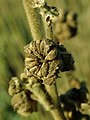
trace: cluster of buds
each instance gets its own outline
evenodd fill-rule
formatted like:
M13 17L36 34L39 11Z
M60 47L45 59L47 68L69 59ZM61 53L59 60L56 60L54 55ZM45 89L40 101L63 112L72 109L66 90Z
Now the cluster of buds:
M59 14L56 7L52 7L48 6L45 0L29 0L30 4L31 16L37 18L35 11L38 8L43 20L45 33L44 37L38 36L41 34L37 35L34 40L36 41L31 41L29 44L24 47L25 57L25 65L24 72L21 74L20 79L16 77L12 78L10 82L9 83L9 90L8 88L9 93L12 97L11 103L14 109L15 110L20 114L26 116L32 113L33 112L37 112L37 103L39 102L44 106L46 110L54 109L55 106L55 110L56 112L60 109L56 109L59 103L54 103L59 101L58 100L58 96L57 92L55 87L56 79L58 76L59 72L69 71L74 69L73 65L74 61L71 54L67 52L66 48L62 45L57 43L64 39L70 38L76 35L77 31L77 15L71 12L66 11L59 15ZM86 93L88 93L87 89L83 84L79 89L75 88L72 89L60 96L60 101L63 111L67 112L67 114L66 118L73 120L72 118L74 113L80 113L79 109L81 109L81 104L83 103L87 103L87 98ZM57 94L56 96L57 101L54 102L52 94L50 90L54 85L54 89L53 91ZM53 31L53 27L54 29L54 37L52 37ZM28 7L26 3L25 6L27 11ZM38 27L38 23L37 21L36 27ZM39 29L36 30L37 34ZM38 38L37 36L41 39L35 39ZM78 108L78 111L77 110L76 108ZM36 9L35 10L31 10L34 9ZM56 115L55 118L57 118Z
M60 95L59 99L62 107L64 111L65 117L71 120L75 119L76 114L77 116L77 118L82 119L78 117L82 116L80 117L84 118L82 117L85 117L85 120L86 120L85 113L83 116L82 107L84 105L88 105L89 107L88 103L89 99L88 95L89 97L89 92L86 86L85 82L81 82L80 84L80 88L73 88L69 90L64 94Z
M67 71L72 69L73 63L74 62L72 56L67 51L64 47L64 46L56 44L53 40L43 39L45 40L35 41L31 41L31 43L26 46L25 46L24 50L25 54L25 67L23 75L22 73L20 79L16 78L18 77L13 77L9 83L9 90L8 90L10 95L13 96L11 102L14 108L15 111L16 109L18 113L24 115L29 115L29 113L36 112L37 110L37 101L40 100L38 96L36 95L38 94L36 90L40 89L39 91L40 93L40 90L43 91L45 86L43 85L49 85L53 84L57 77L59 73L59 71ZM44 94L44 92L41 93Z
M37 78L42 80L44 84L50 85L51 84L54 82L59 72L59 70L63 71L67 71L72 70L74 61L73 60L73 59L70 53L68 53L66 49L65 50L64 46L60 45L60 46L51 40L45 39L46 40L34 41L33 41L25 47L25 73L28 77L33 76L37 77Z
M68 39L74 37L77 33L77 26L78 28L77 21L77 14L72 12L73 11L62 11L59 16L59 17L56 21L54 25L54 35L57 41L60 42L66 39Z
M32 93L28 90L24 89L23 83L24 83L23 79L18 79L17 77L13 77L9 83L9 87L8 91L9 93L12 97L11 102L12 107L13 105L14 111L16 111L20 114L24 116L27 116L33 112L37 112L37 102L34 100L33 100L31 96L32 96Z

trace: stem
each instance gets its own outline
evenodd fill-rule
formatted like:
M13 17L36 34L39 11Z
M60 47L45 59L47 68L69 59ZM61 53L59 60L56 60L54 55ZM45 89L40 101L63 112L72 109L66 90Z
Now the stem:
M44 20L45 36L47 39L53 39L53 30L52 30L52 22L50 23L50 25L47 24L47 22ZM44 18L45 19L45 18Z
M50 110L50 112L54 118L54 120L65 120L65 118L60 106L59 102L58 101L58 94L56 84L56 80L55 83L54 83L51 85L45 85L45 87L48 93L49 94L54 105L54 108Z
M47 91L46 91L42 89L43 87L41 83L37 83L37 82L33 84L31 83L35 82L31 79L30 80L30 84L26 85L26 89L30 90L33 94L34 95L36 96L38 102L39 102L43 105L46 110L50 111L55 120L64 120L64 118L62 113L60 109L59 110L58 100L58 96L57 92L56 83L55 83L50 86L46 86ZM48 26L47 22L44 20L45 23L43 28L43 24L42 19L41 17L38 10L40 9L38 8L33 8L33 6L32 2L34 2L34 0L23 0L23 3L25 10L28 20L32 35L34 40L39 40L44 38L45 37L49 39L52 39L53 34L52 31L52 27L51 23L52 24L51 22L49 26ZM44 30L44 26L45 28L45 33ZM50 95L51 99L49 97ZM48 95L47 93L48 91Z
M54 119L55 120L65 120L64 116L58 107L60 106L54 107L51 102L46 98L48 98L46 94L45 96L45 93L41 90L43 89L37 89L35 93L35 95L38 95L38 99L40 103L44 106L45 109L46 107L46 110L50 111L50 112L52 115ZM44 94L43 95L43 93L44 93Z
M46 92L42 89L42 85L39 83L34 83L34 85L28 85L23 88L30 90L37 99L37 101L41 104L42 104L45 109L45 110L49 111L53 106L53 105L50 100L48 93L47 95Z
M52 19L51 21L49 17L48 19L49 16L47 16L47 19L46 16L46 12L45 14L44 9L47 9L47 6L44 6L40 8L40 10L42 14L40 15L42 15L42 19L44 27L45 33L45 38L49 39L53 39L53 32L52 23ZM48 22L49 22L49 23L48 24Z
M33 6L32 2L34 2L34 0L23 0L23 4L25 9L26 15L28 19L29 24L34 41L35 40L40 40L44 38L44 30L42 20L41 15L40 15L38 10L40 9L36 8L33 8Z
M66 120L66 119L62 113L63 112L59 110L61 109L55 108L51 110L50 111L54 119L55 120Z
M26 89L30 90L33 94L34 95L37 97L37 101L42 104L44 108L48 111L50 111L50 112L54 118L54 120L65 120L64 115L63 115L61 110L59 106L54 106L49 98L48 94L46 94L46 93L42 88L42 84L38 83L33 84L35 85L28 85L27 84Z
M41 90L43 89L37 88L36 87L35 91L33 91L35 95L36 96L37 96L39 103L41 103L44 107L46 110L50 111L50 112L52 115L54 119L55 120L65 120L64 114L63 116L61 109L60 111L59 106L55 107L53 105L48 98L48 96Z
M57 106L58 100L58 95L56 85L56 83L51 84L53 85L45 85L46 89L48 93L51 97L52 98L52 102L53 102L55 106Z

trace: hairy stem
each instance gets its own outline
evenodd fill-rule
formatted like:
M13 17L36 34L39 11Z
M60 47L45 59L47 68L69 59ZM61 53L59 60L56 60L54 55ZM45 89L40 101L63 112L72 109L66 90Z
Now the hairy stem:
M50 110L50 112L52 115L54 119L55 120L65 120L65 118L60 106L59 102L58 101L58 94L56 84L56 82L51 85L45 85L47 91L51 98L52 103L54 104L54 108Z
M25 9L26 15L28 19L29 24L34 41L35 40L40 40L44 38L44 29L42 19L40 14L39 13L38 8L33 8L33 6L34 0L22 0L23 2L24 7Z
M51 97L52 98L52 102L53 102L55 106L57 106L58 100L58 95L56 85L56 83L51 84L53 85L45 85L46 89L48 93Z
M50 20L50 16L47 16L47 13L45 13L44 9L48 10L49 12L50 10L47 9L47 6L44 6L40 8L41 16L42 14L42 19L45 31L45 38L49 39L53 39L53 31L52 24L52 20Z
M42 104L45 109L45 110L49 111L52 115L54 119L55 120L65 120L65 119L59 106L59 105L56 106L54 105L49 97L49 95L45 92L46 91L42 89L42 84L38 83L34 83L33 85L27 85L26 88L27 89L31 91L32 92L35 97L36 95L37 101L41 104ZM32 79L31 80L32 82Z
M66 120L66 119L62 113L62 111L59 111L61 110L57 107L55 108L50 110L51 113L54 119L55 120Z

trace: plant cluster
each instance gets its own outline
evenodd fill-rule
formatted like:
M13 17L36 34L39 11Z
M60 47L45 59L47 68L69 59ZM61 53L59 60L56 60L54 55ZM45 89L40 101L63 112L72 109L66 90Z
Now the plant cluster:
M86 115L83 116L83 115L80 110L81 103L87 103L88 101L86 95L88 91L85 85L82 84L79 89L75 88L72 89L66 92L65 94L58 96L56 82L56 80L61 72L63 72L73 70L74 66L73 65L74 61L71 54L69 53L68 52L64 46L59 44L59 43L54 35L54 27L56 27L57 22L55 21L60 20L60 24L63 26L65 24L66 27L63 29L61 33L65 35L65 39L73 36L76 35L76 30L74 31L70 29L78 29L77 28L77 19L74 17L77 15L71 14L69 16L68 12L63 15L63 19L61 19L58 12L56 7L52 7L48 6L45 0L23 0L23 2L26 13L30 27L33 39L29 44L24 47L25 57L25 65L24 72L20 74L20 78L16 77L12 77L10 82L9 83L9 87L8 91L11 96L12 96L11 103L15 111L16 111L20 114L26 116L32 113L32 112L36 112L38 111L37 104L39 103L48 111L52 114L55 120L63 120L67 119L74 120L77 118L79 118L78 120L84 118L86 119L90 117ZM66 31L70 33L68 37L68 35L64 33L66 29ZM64 27L59 26L61 30ZM64 39L63 36L62 39ZM83 95L84 92L84 97Z

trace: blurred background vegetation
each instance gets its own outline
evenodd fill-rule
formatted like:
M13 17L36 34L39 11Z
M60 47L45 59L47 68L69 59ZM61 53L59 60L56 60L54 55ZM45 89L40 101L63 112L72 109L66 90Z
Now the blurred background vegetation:
M23 47L32 40L27 21L21 0L0 0L0 120L25 120L23 119L30 120L50 120L51 116L47 112L40 110L43 109L39 107L39 109L40 109L38 113L34 113L30 116L26 118L23 117L14 112L10 104L10 97L8 94L8 85L11 77L14 76L19 76L20 73L23 72L24 66L24 56ZM90 92L90 80L89 82L90 74L90 53L89 55L90 47L90 39L89 41L90 33L90 22L89 24L90 18L90 0L47 0L50 5L57 6L57 7L59 11L62 9L67 9L75 12L78 13L78 35L75 37L69 40L64 41L64 44L67 48L69 52L71 52L74 58L75 62L75 69L76 69L73 73L73 75L79 79L81 80L79 81L85 80L89 90ZM61 92L65 92L69 87L69 83L67 79L67 75L65 73L61 73L59 77L62 77L57 80L57 84L59 93Z

